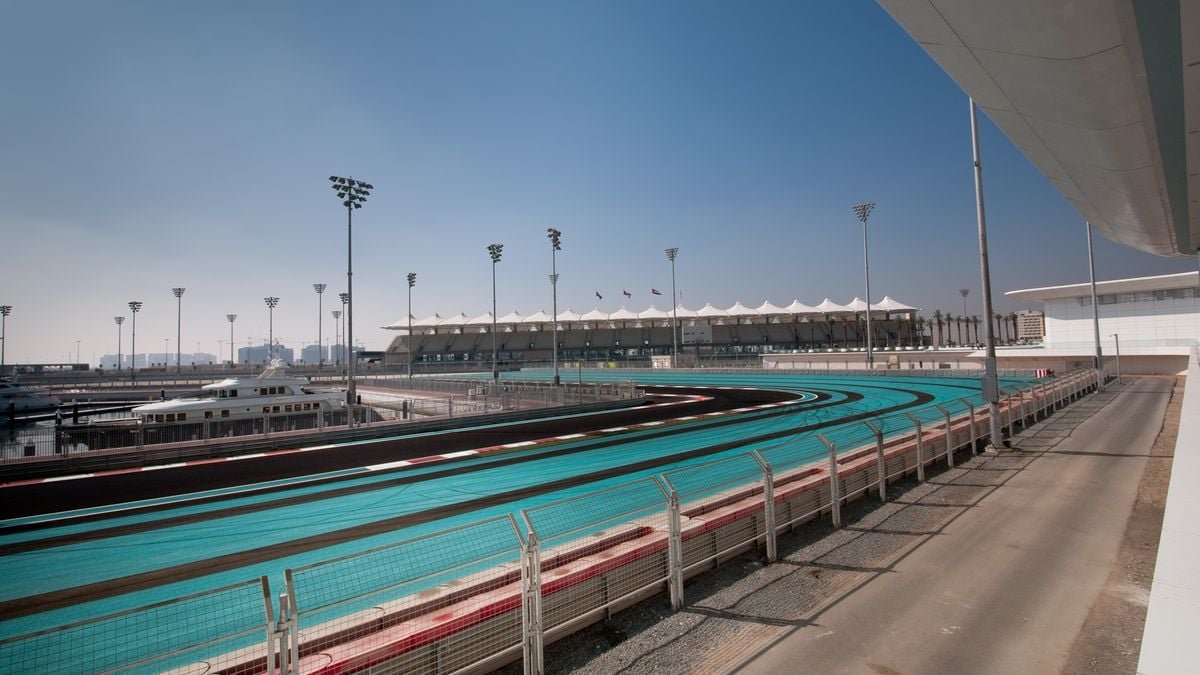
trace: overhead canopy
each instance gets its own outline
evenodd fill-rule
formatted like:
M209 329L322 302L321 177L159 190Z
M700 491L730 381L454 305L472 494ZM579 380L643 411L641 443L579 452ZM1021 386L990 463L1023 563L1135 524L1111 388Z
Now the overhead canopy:
M436 313L431 316L413 322L413 327L435 327L442 321L442 317Z
M540 310L536 313L528 316L524 318L523 323L532 324L545 323L549 323L553 322L553 318L543 310Z
M879 0L881 5L979 106L1101 235L1128 246L1159 255L1195 255L1200 245L1200 98L1200 5L1190 1L1160 2L1132 0L1006 0L999 2L948 0Z
M768 301L764 301L760 306L755 309L755 312L760 315L765 316L790 315L792 313L788 310L774 305Z
M744 306L739 300L726 311L728 315L738 317L755 317L760 316L760 313L756 310Z
M727 311L714 307L711 303L706 303L701 309L696 312L696 317L725 317L729 316Z
M559 313L557 320L560 322L574 322L580 320L581 316L570 308Z
M872 305L872 310L878 311L893 312L918 311L919 308L906 305L895 300L886 295L881 302Z
M620 321L635 320L638 318L638 314L630 311L623 306L618 311L611 313L608 317L609 320L622 320Z
M593 310L585 314L581 318L582 321L608 321L608 314L600 311L598 308L594 308Z
M507 315L506 315L497 319L497 324L504 324L508 325L521 323L524 318L518 311L514 310Z
M491 312L485 312L485 313L476 317L472 318L467 321L467 325L491 325L493 322L493 316Z
M643 311L638 313L638 319L665 319L671 316L665 311L657 309L653 304L650 307Z

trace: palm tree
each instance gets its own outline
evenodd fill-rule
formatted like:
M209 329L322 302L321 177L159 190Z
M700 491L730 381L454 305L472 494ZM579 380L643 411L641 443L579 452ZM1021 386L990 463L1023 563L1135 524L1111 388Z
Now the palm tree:
M933 314L933 320L935 323L937 331L937 336L934 344L935 348L941 346L942 342L942 325L944 316L941 310L935 310Z
M924 333L926 320L920 316L916 316L911 323L911 326L916 329L917 346L924 346ZM910 337L910 342L912 341Z
M1013 340L1015 341L1018 335L1017 316L1016 312L1010 312L1007 318L1011 322L1012 330L1011 335Z
M973 315L971 318L971 323L973 324L975 332L975 344L980 344L979 331L979 327L981 320L978 315Z
M955 318L953 314L948 311L945 316L946 328L946 343L953 344L950 333L952 325L953 325Z
M995 324L995 336L997 340L1003 341L1002 337L1003 315L997 312L993 317Z
M956 321L957 341L958 346L961 346L965 344L963 341L962 334L963 321L965 320L966 316L959 316L954 320Z

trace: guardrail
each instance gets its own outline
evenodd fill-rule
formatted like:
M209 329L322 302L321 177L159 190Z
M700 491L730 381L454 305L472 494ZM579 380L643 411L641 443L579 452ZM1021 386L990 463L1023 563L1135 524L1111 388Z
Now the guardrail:
M778 444L524 510L520 522L508 514L283 572L286 587L275 617L265 577L257 603L259 637L251 645L248 622L217 623L179 619L191 607L205 617L214 613L207 593L0 641L0 669L12 672L62 671L62 656L70 655L68 671L124 670L145 664L167 664L181 672L204 668L210 671L330 674L377 668L395 672L439 673L490 669L522 658L526 673L543 673L543 644L665 589L674 608L683 607L685 579L742 552L762 545L769 563L776 561L778 534L827 514L839 528L843 503L873 494L886 501L886 485L913 474L923 481L927 467L940 460L953 467L958 450L977 451L990 423L979 395L909 413L870 417L822 435L797 437ZM1087 369L1002 392L1000 421L1009 435L1096 389L1096 372ZM146 647L129 639L121 622L145 623L162 606L177 608Z

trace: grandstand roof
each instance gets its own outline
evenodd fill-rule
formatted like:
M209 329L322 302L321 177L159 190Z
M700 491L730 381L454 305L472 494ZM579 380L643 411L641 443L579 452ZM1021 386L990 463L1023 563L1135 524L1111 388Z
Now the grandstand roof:
M556 317L559 323L653 320L663 320L676 316L681 319L738 317L755 318L790 316L802 321L822 315L862 313L866 308L866 303L856 296L848 305L840 305L826 298L815 308L795 300L784 309L765 300L758 308L748 308L739 301L727 309L722 309L707 303L699 310L691 310L680 304L673 310L661 310L652 305L639 313L624 307L610 314L597 307L582 316L571 309L564 310ZM493 320L490 311L471 319L461 312L453 317L443 318L438 313L412 323L413 328L425 328L490 325ZM553 318L543 310L526 317L515 310L505 316L497 319L495 323L505 325L551 323ZM881 302L870 305L873 313L884 312L898 313L919 311L919 309L885 296ZM405 330L408 320L404 319L382 327L393 330Z

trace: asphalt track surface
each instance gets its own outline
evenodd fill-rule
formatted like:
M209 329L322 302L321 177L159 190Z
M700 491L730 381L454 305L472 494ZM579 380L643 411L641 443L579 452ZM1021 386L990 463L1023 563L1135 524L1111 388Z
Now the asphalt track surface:
M799 404L777 405L798 398L795 381L777 391L751 377L745 388L669 388L672 394L703 394L710 399L669 406L648 405L598 416L576 416L424 436L355 443L330 452L318 451L74 480L0 488L0 506L11 520L0 524L0 574L33 574L42 558L49 567L44 579L31 576L28 584L10 580L0 591L0 633L9 635L128 606L138 598L159 599L179 594L193 582L209 589L217 579L262 570L277 573L283 564L324 559L345 546L364 546L416 525L443 527L536 498L588 490L604 481L627 480L626 474L654 472L744 449L751 443L767 443L883 414L927 407L936 397L923 389L940 390L936 398L944 402L971 390L971 382L950 378L921 382L908 378L875 379L867 388L884 397L875 402L861 394L862 382L827 376ZM484 461L421 465L419 470L383 471L366 478L353 470L368 465L571 434L585 428L628 427L666 418L693 417L766 403L779 407L599 437L497 453ZM238 518L272 518L281 511L275 526L302 508L325 509L326 529L263 531L274 536L234 549L215 538L210 552L202 539L187 550L188 527L212 527L205 535L214 537L218 526L237 528ZM335 512L339 498L366 497L389 490L436 490L416 509L377 511L386 517ZM539 474L540 463L574 463L576 454L625 452L623 445L656 444L662 452L624 455L620 461L578 462L582 469L573 473ZM509 489L502 485L446 497L439 478L487 481L486 476L515 471L526 474ZM137 555L147 545L141 564L122 563L120 572L69 574L62 567ZM118 512L86 512L54 521L16 518L141 500L152 501ZM212 490L215 494L188 498L184 509L179 501L153 499ZM672 440L697 432L708 442ZM170 540L178 541L184 552L166 548ZM221 489L260 483L248 491Z

